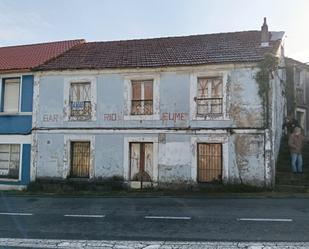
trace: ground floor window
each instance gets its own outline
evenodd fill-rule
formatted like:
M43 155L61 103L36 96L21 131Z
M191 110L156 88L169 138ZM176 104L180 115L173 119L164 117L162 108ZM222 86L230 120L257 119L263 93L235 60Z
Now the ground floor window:
M78 141L80 142L71 142L71 164L70 177L77 178L89 178L90 166L90 142L82 142Z
M0 178L19 179L20 158L20 145L16 144L0 144Z
M222 179L222 144L221 144L220 144L198 143L198 173L197 171L198 182L208 182L221 181Z
M153 143L143 143L133 142L131 143L130 144L130 180L133 181L147 182L151 182L153 177Z

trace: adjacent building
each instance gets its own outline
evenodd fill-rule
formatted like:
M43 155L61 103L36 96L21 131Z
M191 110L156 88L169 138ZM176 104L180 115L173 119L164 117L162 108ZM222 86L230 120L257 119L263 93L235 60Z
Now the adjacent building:
M24 187L29 183L31 179L35 179L35 170L31 170L31 154L33 110L33 99L34 75L31 69L49 60L54 58L73 47L83 42L83 40L77 40L73 41L68 41L9 47L0 47L0 189L20 189Z
M260 186L271 186L275 173L275 167L281 136L281 130L285 104L283 94L285 85L284 57L282 44L284 32L269 32L265 21L261 31L251 31L123 41L99 42L82 43L59 56L35 68L32 158L33 175L40 178L66 179L70 178L89 179L99 179L118 176L124 179L131 187L137 187L173 183L192 184L214 182L250 184ZM259 93L260 87L256 80L256 74L259 70L258 63L264 59L265 54L271 54L278 58L279 66L273 72L269 84L269 104L266 108ZM269 114L267 123L265 107Z
M291 58L285 58L287 70L286 71L287 85L286 83L287 89L286 93L287 95L287 115L290 119L295 120L294 122L303 129L305 136L309 137L309 118L308 113L309 97L308 92L309 94L309 65L293 59Z

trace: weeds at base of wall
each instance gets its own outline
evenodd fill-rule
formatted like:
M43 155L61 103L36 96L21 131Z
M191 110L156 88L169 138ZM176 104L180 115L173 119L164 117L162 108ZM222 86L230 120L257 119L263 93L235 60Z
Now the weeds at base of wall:
M70 180L48 179L39 179L35 182L30 183L25 193L37 193L78 195L89 194L97 195L112 194L118 195L119 194L132 194L145 193L157 195L189 194L210 193L255 193L269 191L271 189L242 184L197 184L185 182L177 183L159 183L155 186L141 189L130 189L125 181L120 177L103 178L92 180L68 179Z
M126 187L124 183L123 178L116 176L109 178L97 178L92 180L74 179L69 179L65 180L61 179L50 179L46 178L42 179L38 179L34 182L31 182L28 186L26 192L43 193L54 193L58 194L64 193L89 192L101 192L120 191L126 189Z

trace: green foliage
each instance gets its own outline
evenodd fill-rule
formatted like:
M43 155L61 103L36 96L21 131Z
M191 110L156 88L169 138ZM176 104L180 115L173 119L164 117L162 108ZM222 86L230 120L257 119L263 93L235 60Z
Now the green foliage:
M279 59L275 56L272 54L265 54L263 60L258 63L258 66L259 70L256 74L255 78L259 86L259 96L261 97L263 104L264 110L266 110L266 115L265 119L266 121L266 125L268 128L269 114L269 104L268 95L270 87L269 83L272 78L274 77L274 73L277 69L279 63Z

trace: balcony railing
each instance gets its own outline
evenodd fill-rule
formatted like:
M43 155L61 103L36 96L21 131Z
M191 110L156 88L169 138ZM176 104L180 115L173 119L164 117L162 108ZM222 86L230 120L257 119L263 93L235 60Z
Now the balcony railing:
M70 119L75 120L87 120L91 119L91 113L92 109L91 105L91 101L71 101L70 104Z
M197 107L197 115L200 116L217 115L221 115L223 112L223 105L222 107L223 99L221 98L198 98L196 99Z
M131 115L152 115L153 113L153 100L132 100L131 113Z

